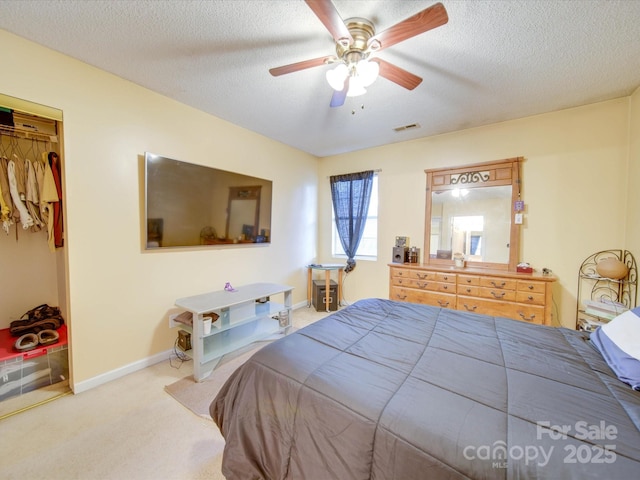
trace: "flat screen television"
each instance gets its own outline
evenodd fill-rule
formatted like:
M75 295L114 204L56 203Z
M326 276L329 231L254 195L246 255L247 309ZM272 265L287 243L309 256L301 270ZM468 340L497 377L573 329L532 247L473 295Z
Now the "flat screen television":
M226 246L271 243L272 181L169 158L145 151L145 209L146 237L144 243L146 249L155 249L171 247L185 247L209 245Z

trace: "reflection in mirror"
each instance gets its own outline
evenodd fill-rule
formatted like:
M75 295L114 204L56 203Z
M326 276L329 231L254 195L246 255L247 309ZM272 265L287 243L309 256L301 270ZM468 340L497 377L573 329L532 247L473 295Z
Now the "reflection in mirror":
M207 245L231 245L241 243L267 243L271 241L272 181L180 161L152 154L147 152L145 156L145 199L146 228L145 249Z
M491 187L445 190L437 190L432 193L432 203L430 245L430 257L435 258L451 259L452 254L462 253L468 262L509 263L511 185Z
M456 167L424 170L427 176L427 189L425 215L424 263L445 267L458 265L463 258L468 266L515 271L519 255L520 226L512 221L515 203L520 197L520 167L521 157Z
M234 187L230 188L228 211L229 213L226 231L226 238L233 238L243 242L248 241L252 242L256 240L259 225L258 223L260 204L260 186L252 187Z

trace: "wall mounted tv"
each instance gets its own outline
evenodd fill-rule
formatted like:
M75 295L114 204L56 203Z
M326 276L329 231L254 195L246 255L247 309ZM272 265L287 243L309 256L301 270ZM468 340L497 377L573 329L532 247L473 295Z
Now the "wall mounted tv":
M272 181L181 161L145 152L145 212L146 230L145 249L213 245L235 245L271 243Z

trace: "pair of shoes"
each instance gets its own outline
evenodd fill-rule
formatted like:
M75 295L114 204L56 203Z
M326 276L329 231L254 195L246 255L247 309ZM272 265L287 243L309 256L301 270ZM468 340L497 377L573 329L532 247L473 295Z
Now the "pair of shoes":
M19 320L15 320L10 323L10 333L12 336L19 337L30 332L36 334L40 331L48 329L56 330L64 324L64 320L61 314L59 307L52 307L46 304L43 304L24 313Z
M59 338L59 334L55 330L49 329L41 330L38 334L32 333L27 333L18 338L14 345L14 347L17 351L24 352L35 349L39 345L46 346L57 342Z

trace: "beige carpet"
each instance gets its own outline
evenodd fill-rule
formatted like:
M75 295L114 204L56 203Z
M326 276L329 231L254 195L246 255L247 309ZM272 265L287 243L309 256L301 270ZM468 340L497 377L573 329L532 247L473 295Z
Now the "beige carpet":
M165 391L165 387L192 373L191 361L177 366L174 359L160 362L78 394L65 396L27 411L0 420L0 479L56 480L120 480L124 479L147 480L225 480L220 470L225 441L212 420L194 414ZM294 326L300 328L327 315L305 307L294 310ZM234 357L228 356L218 372L222 374L222 368ZM265 344L254 344L254 349ZM213 394L204 393L205 398Z
M196 414L211 421L212 419L209 413L209 406L225 382L231 374L257 351L269 342L257 342L248 346L243 349L227 355L222 358L220 362L211 374L201 382L196 382L192 374L183 378L165 387L165 391L187 408Z

